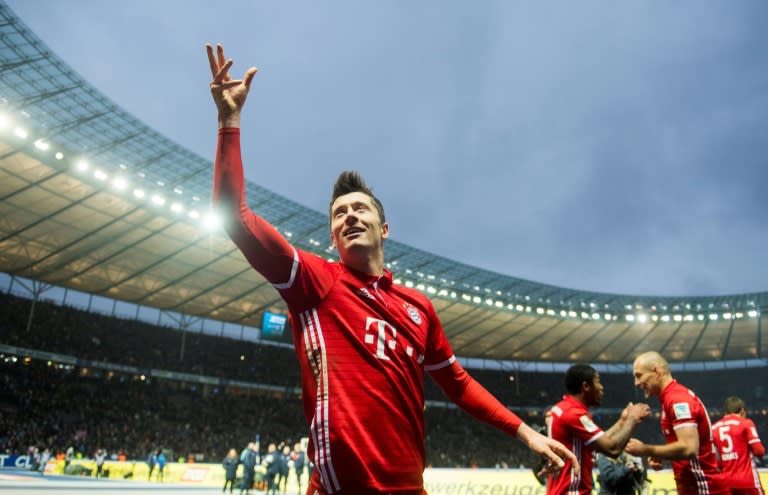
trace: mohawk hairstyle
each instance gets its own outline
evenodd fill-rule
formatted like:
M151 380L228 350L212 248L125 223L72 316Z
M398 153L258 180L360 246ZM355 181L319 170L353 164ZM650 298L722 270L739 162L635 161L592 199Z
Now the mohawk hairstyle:
M368 195L371 199L380 217L381 224L385 223L385 216L383 206L379 199L373 194L372 190L368 187L360 174L356 171L344 171L338 177L334 185L332 196L329 206L329 222L332 215L331 209L336 199L344 195L355 192L360 192Z

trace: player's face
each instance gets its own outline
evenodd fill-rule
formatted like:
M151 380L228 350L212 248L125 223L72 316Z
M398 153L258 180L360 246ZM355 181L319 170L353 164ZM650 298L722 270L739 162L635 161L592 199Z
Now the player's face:
M592 381L590 388L590 392L588 398L588 402L590 406L599 406L602 402L604 394L604 387L600 381L600 377L598 373L596 373Z
M382 244L384 239L388 238L388 227L386 223L382 224L379 214L370 196L360 192L354 192L338 197L334 202L331 208L331 240L334 246L338 251L342 261L354 251L359 250L375 251L383 249Z
M646 398L653 396L658 396L660 393L660 380L654 367L650 369L641 363L635 362L633 367L634 385L643 391Z

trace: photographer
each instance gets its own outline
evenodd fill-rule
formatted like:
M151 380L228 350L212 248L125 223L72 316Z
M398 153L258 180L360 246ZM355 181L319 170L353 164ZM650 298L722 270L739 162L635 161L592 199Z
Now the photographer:
M599 453L597 454L596 459L598 470L598 480L600 484L599 495L638 495L642 493L646 478L646 471L641 458L635 457L624 452L614 459Z

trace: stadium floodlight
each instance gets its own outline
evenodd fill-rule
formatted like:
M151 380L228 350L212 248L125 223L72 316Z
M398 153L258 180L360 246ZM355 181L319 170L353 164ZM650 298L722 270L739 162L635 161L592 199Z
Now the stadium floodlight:
M626 316L626 320L632 322L636 321L635 320L635 316L631 314L627 314Z
M574 311L569 311L568 314L568 316L572 318L576 318L577 317L577 313Z
M122 170L127 170L128 167L125 164L121 163L117 166Z
M599 320L601 317L599 313L592 313L591 318L595 320Z
M182 204L177 202L174 202L171 206L171 211L175 213L181 213L185 210Z
M730 313L725 313L722 315L724 319L729 320L732 318L732 314Z
M515 306L515 309L518 311L523 311L524 309L525 308L521 305L519 304Z
M719 316L719 315L715 313L711 313L710 315L709 313L709 319L712 320L718 320Z
M456 292L454 291L453 290L450 294L450 297L454 299L456 299L458 297Z
M705 318L703 314L699 314L698 313L697 318L699 321L703 321L704 319Z
M10 118L7 114L3 113L0 113L0 131L3 131L11 126L12 122Z
M119 177L119 176L114 178L112 182L112 186L117 190L121 191L127 189L128 185L127 181L122 177Z
M199 197L195 195L196 196L192 196L192 200L199 203L200 199Z
M428 286L427 288L427 292L431 294L436 294L437 292L436 288L432 287L433 286Z
M637 315L637 321L641 323L646 323L647 321L647 315L642 313Z
M539 307L536 308L536 313L540 315L544 314L546 309Z
M197 220L200 216L199 212L196 210L191 210L188 214L190 218Z
M141 189L138 188L133 190L133 194L136 198L141 199L143 199L145 196L145 191Z
M28 136L28 132L23 128L18 126L16 127L15 127L13 132L15 136L21 139L26 139Z
M397 278L393 280L393 283L397 285L402 285L402 280L399 278Z
M97 168L94 172L94 176L97 180L101 181L105 181L108 177L108 175L103 171Z
M76 169L81 172L84 172L88 170L90 166L88 162L84 160L79 160L75 165Z
M413 288L414 285L412 281L408 280L405 281L405 286L409 288Z
M163 187L165 186L165 182L161 180L157 180L159 181L156 181L156 183L159 187Z
M547 309L546 311L547 315L552 316L556 315L554 309Z
M179 195L183 194L183 190L180 187L176 186L175 188L174 186L173 192Z
M734 316L736 319L740 319L743 318L744 314L741 312L736 312Z
M162 206L164 205L166 201L164 197L158 194L154 194L151 198L152 203L158 206Z
M483 301L482 300L479 296L474 296L473 298L472 296L472 301L477 304L479 304Z
M747 313L749 317L754 318L758 316L758 312L755 310L751 310Z
M568 315L567 311L563 310L560 311L560 316L564 318Z
M221 224L221 220L215 212L209 211L203 217L202 222L206 229L210 231L215 230L219 228Z
M63 153L59 152L58 151L55 155L55 158L58 160L62 160L64 157Z
M41 151L47 151L50 147L50 145L46 142L41 139L38 139L33 143L35 147L36 148Z

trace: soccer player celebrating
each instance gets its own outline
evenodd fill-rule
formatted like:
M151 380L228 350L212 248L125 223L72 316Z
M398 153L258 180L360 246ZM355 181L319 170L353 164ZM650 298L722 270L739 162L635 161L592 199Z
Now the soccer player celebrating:
M714 442L719 452L723 475L728 482L732 495L763 495L764 492L754 458L765 456L765 449L758 435L754 423L746 417L745 405L743 400L732 395L725 400L724 407L726 413L723 418L713 425Z
M550 474L547 481L547 495L575 494L588 495L592 493L593 484L592 473L594 450L616 458L622 452L636 425L651 413L648 404L630 404L625 408L617 422L606 431L602 430L594 421L587 408L593 406L599 406L602 402L604 390L599 374L593 367L586 364L575 364L568 369L565 376L565 386L567 393L562 400L553 406L548 413L548 425L549 435L570 448L582 466L580 470L564 469L558 473Z
M256 68L249 68L242 80L233 80L228 73L233 61L225 58L222 46L206 46L213 79L209 86L218 110L219 134L214 173L213 202L225 218L225 229L251 265L277 289L289 308L295 348L301 369L304 412L311 429L308 454L316 466L309 483L308 494L375 494L422 495L425 462L423 376L427 371L452 401L479 419L525 442L532 451L548 460L555 469L564 465L563 457L578 466L575 457L561 444L532 430L466 373L454 356L430 300L417 291L393 284L392 274L384 266L383 242L390 236L382 205L356 172L344 172L337 178L330 205L330 238L340 257L335 263L294 247L271 225L246 206L244 174L240 152L240 117Z
M727 494L728 490L722 480L712 439L711 424L706 408L695 394L672 378L668 362L657 352L646 352L636 358L633 365L634 382L647 396L658 397L661 403L661 427L666 443L662 445L652 445L633 438L627 443L626 452L638 456L649 456L649 466L655 469L660 469L662 460L671 460L678 495L710 495Z

